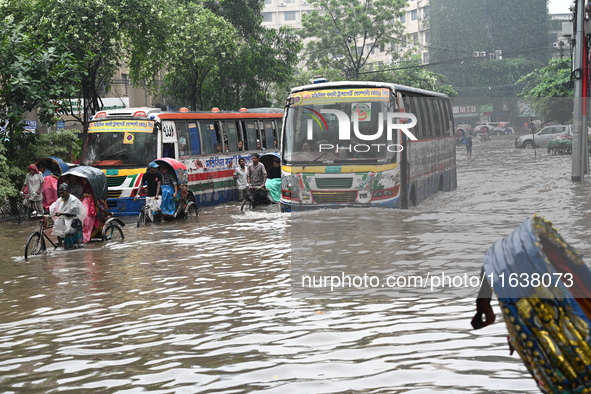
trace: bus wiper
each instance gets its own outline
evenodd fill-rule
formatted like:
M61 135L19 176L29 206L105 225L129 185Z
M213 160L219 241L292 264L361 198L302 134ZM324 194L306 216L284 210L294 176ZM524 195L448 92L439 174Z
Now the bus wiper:
M305 164L302 168L303 169L309 165L319 160L323 157L327 155L330 151L331 150L327 150L319 156L311 161Z
M125 152L125 150L121 150L106 157L107 158L102 159L98 162L94 164L93 165L93 166L97 166L104 161L105 161L118 156Z

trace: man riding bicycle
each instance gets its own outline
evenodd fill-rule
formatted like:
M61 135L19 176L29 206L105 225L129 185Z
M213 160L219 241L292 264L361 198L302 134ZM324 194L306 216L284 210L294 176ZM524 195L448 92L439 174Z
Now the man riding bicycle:
M247 168L247 178L250 192L254 201L258 204L263 204L269 202L265 185L267 174L265 167L259 160L260 157L258 153L254 153L252 156L252 162Z

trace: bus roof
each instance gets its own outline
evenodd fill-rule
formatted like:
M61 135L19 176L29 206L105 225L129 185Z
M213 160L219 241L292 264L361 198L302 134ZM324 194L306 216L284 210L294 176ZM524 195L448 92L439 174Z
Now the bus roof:
M384 82L364 81L337 81L335 82L328 82L308 85L292 88L291 93L292 94L303 91L335 88L339 88L343 87L348 88L387 88L396 91L412 93L426 96L447 98L447 95L440 93L412 87Z
M94 120L103 120L106 118L124 118L133 117L135 113L142 111L146 114L146 118L154 115L159 119L221 119L236 118L240 119L259 118L270 118L274 119L283 117L283 110L278 108L261 108L243 109L239 111L202 111L186 112L174 111L162 112L160 108L127 108L108 110L97 112L103 115L102 117L93 119Z

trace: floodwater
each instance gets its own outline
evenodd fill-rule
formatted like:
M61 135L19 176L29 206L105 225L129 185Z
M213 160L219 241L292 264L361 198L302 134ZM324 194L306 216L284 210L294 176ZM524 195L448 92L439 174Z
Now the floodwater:
M277 205L243 214L238 205L230 204L201 210L199 219L136 228L133 218L126 219L125 240L122 244L91 243L81 250L52 252L23 260L24 244L36 225L0 221L0 237L2 244L0 294L0 392L169 393L432 393L509 393L540 392L516 354L509 355L506 329L497 309L497 323L475 332L470 325L477 290L454 297L426 297L409 293L371 295L352 292L341 298L292 298L291 258L293 250L306 249L292 243L294 228L292 215L279 213ZM544 151L514 149L512 136L507 136L483 143L475 140L473 158L467 158L463 147L458 148L458 189L439 194L410 210L384 213L403 228L392 235L396 249L388 258L386 247L376 249L384 258L358 245L350 245L355 254L365 254L364 262L389 260L389 265L449 266L451 270L479 272L484 252L497 239L506 235L534 212L552 221L566 240L588 257L591 253L589 182L571 183L571 156L550 156ZM339 219L332 222L332 234L351 234L351 222ZM310 214L320 223L335 217L335 210ZM364 217L356 210L344 210L340 217ZM388 245L388 232L383 232L376 243ZM331 237L323 231L317 238L327 243Z

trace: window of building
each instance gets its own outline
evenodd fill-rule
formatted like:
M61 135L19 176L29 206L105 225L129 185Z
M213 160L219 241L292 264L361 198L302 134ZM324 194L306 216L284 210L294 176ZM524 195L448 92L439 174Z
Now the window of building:
M411 40L415 43L419 43L419 34L417 33L413 33L411 36Z
M357 47L357 55L363 55L364 50L363 52L364 47L360 46L362 47Z
M365 53L369 53L368 52L372 55L374 55L376 51L376 49L374 47L374 43L371 43L366 45L366 49Z
M265 0L265 3L263 4L270 5L271 5L273 1L274 0Z
M429 52L424 52L422 55L423 64L427 64L431 62L430 61Z
M287 3L295 3L295 0L283 0Z
M431 37L430 30L429 32L428 30L423 33L424 37L424 43L426 44L430 44L431 42Z
M263 22L272 22L273 20L272 15L274 15L270 12L263 12L261 13L263 17Z
M284 13L284 21L295 21L296 19L296 12L294 11L287 11L285 12Z
M430 10L429 6L426 6L422 8L422 11L423 17L428 18L430 14Z
M414 21L418 19L418 13L416 9L410 11L410 15L411 21Z
M399 18L399 21L402 23L406 23L406 13L402 14Z

